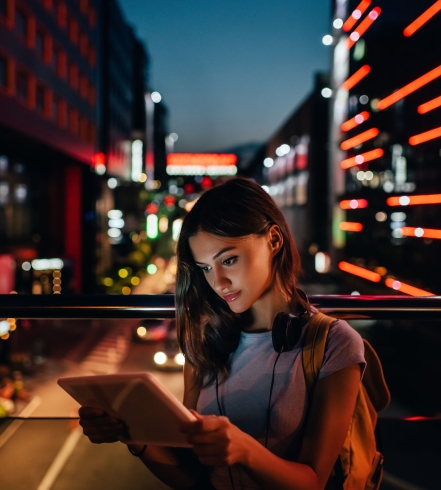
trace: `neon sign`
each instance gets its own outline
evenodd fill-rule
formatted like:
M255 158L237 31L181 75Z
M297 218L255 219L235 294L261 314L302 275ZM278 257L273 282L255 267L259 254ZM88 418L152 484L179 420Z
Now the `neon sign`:
M168 175L209 175L213 176L222 175L235 175L237 172L237 156L233 154L183 153L172 153L167 156L167 164L166 171Z

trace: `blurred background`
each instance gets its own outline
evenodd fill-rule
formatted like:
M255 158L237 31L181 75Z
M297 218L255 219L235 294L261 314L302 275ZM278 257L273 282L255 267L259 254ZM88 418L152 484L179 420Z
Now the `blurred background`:
M441 254L441 1L427 0L297 0L200 2L196 0L151 2L132 0L0 0L0 294L173 294L176 270L175 245L184 217L204 191L238 176L255 180L274 198L287 220L301 254L304 269L301 284L308 294L347 294L427 296L440 295ZM182 396L182 358L177 347L174 322L0 320L0 413L71 413L70 401L61 398L54 380L62 374L86 374L153 369L178 397ZM441 331L435 322L371 322L350 322L373 342L383 362L393 394L392 414L402 416L434 416L441 415L440 366ZM51 483L42 479L65 438L77 429L64 426L46 454L32 446L28 456L41 458L34 476L20 472L13 457L29 439L29 422L9 436L10 424L0 425L0 453L11 469L7 489L74 488L71 477L79 466L66 467ZM402 479L436 489L438 483L402 459L411 458L407 452L392 470ZM76 464L84 465L98 449L86 447ZM48 430L34 422L35 440L44 438ZM128 488L115 486L117 470L105 488ZM76 488L93 488L90 482L78 482ZM144 488L138 478L132 481L132 488ZM157 481L148 488L164 488Z

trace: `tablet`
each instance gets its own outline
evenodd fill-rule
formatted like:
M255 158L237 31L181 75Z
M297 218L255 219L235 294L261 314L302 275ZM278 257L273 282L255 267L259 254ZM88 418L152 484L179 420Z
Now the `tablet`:
M194 415L149 372L117 374L60 378L57 382L61 387L81 405L102 409L110 415L122 420L127 425L128 433L125 443L142 444L149 444L162 446L191 447L186 440L186 435L179 430L180 423L197 420Z

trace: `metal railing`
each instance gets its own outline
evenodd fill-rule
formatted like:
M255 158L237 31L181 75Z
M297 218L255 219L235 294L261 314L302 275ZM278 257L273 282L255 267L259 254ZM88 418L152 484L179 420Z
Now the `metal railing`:
M43 319L115 319L119 318L152 319L173 318L175 314L174 295L132 295L128 296L112 295L78 295L72 296L64 295L13 295L0 295L0 318ZM309 301L323 312L336 318L357 319L441 320L441 296L421 297L386 296L319 295L309 295Z

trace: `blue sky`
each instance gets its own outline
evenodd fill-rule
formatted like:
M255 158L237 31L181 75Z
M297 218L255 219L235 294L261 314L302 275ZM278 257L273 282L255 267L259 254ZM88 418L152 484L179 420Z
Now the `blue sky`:
M120 0L125 15L147 47L151 57L151 86L161 93L170 111L169 129L180 136L174 150L195 152L221 149L248 142L263 142L275 131L311 89L314 71L328 70L330 51L320 40L330 29L331 0L254 0L164 0L158 1Z

